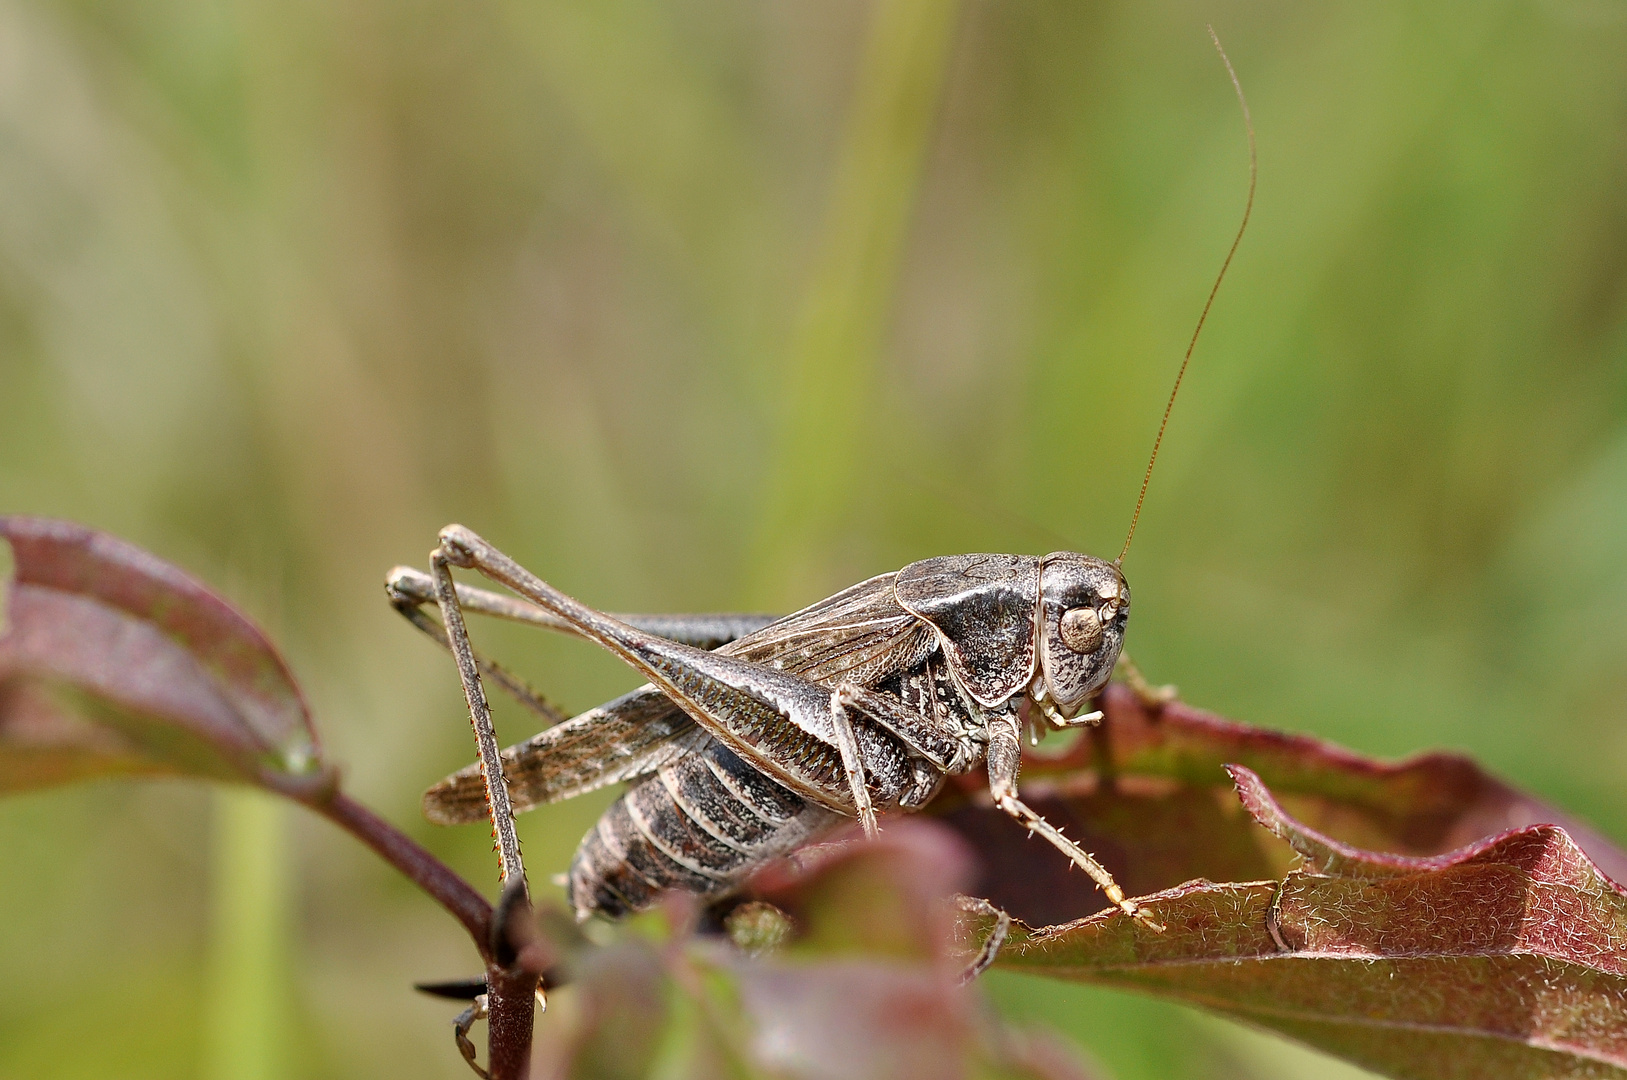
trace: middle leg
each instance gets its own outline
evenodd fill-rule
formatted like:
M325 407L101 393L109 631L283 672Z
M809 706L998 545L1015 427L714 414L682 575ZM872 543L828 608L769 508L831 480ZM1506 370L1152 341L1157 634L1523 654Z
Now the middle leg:
M833 691L831 697L831 717L837 745L853 796L856 815L867 838L875 839L879 832L874 808L869 793L860 749L847 710L855 701L851 685L844 684Z

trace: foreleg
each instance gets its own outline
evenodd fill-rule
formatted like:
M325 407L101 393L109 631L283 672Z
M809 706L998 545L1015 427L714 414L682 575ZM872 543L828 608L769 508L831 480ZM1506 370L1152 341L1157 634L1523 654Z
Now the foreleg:
M991 793L997 806L1033 833L1040 835L1085 871L1121 911L1152 929L1161 932L1164 928L1153 919L1149 913L1127 897L1108 871L1089 854L1075 844L1018 798L1017 785L1021 748L1017 718L1013 716L997 716L991 722L986 761Z
M963 970L960 979L962 985L970 983L990 967L995 961L1009 933L1013 918L1006 912L984 899L962 895L956 899L961 910L973 914L993 917L995 921L976 955Z

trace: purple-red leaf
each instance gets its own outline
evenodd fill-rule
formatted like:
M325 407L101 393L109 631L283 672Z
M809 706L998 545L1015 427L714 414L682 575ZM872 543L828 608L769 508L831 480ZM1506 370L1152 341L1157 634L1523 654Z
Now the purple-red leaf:
M1417 856L1436 855L1507 830L1534 824L1559 824L1607 875L1627 881L1627 855L1589 827L1502 782L1459 754L1429 753L1395 763L1378 761L1314 738L1250 727L1177 703L1149 711L1128 688L1113 683L1103 697L1106 720L1061 757L1032 756L1023 763L1022 790L1026 802L1101 859L1132 896L1168 889L1196 877L1229 882L1281 877L1290 867L1290 851L1261 830L1239 806L1226 767L1231 762L1253 770L1300 820L1358 848ZM960 797L949 791L930 807L974 847L981 870L972 890L1034 925L1071 921L1107 906L1099 891L1060 855L991 806L981 772L961 779Z
M113 774L194 775L261 783L293 793L323 783L317 739L299 689L275 648L255 625L219 596L167 562L114 537L71 523L26 517L0 517L0 544L9 545L13 569L0 603L0 791L20 790Z
M773 901L793 929L784 947L754 956L717 937L690 938L681 929L660 946L641 936L604 948L582 948L570 961L574 977L540 1031L535 1075L729 1077L783 1080L940 1080L993 1075L1051 1080L1088 1080L1089 1075L1066 1048L1047 1035L1010 1029L994 1020L973 987L960 986L952 891L965 883L969 857L951 833L929 822L901 821L875 841L833 844L755 878L754 894ZM684 928L694 919L694 907L675 899L667 908L669 924Z
M1250 769L1232 767L1243 802L1260 823L1290 843L1310 865L1279 880L1220 884L1196 880L1145 900L1167 932L1155 934L1112 911L1041 930L1017 927L999 961L1005 966L1071 979L1128 987L1170 996L1286 1034L1388 1075L1426 1080L1491 1077L1627 1077L1627 897L1557 825L1528 825L1435 857L1365 851L1322 834L1288 814Z

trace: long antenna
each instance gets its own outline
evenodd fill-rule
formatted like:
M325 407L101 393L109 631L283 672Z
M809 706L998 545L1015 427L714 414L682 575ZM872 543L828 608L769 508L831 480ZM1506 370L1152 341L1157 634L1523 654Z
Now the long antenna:
M1208 31L1232 81L1246 124L1249 152L1249 184L1246 204L1241 223L1209 294L1193 333L1167 402L1137 499L1130 526L1123 547L1114 562L1119 566L1127 553L1136 530L1152 474L1175 401L1198 339L1219 289L1248 224L1254 199L1257 174L1257 158L1255 134L1246 98L1234 69L1212 26L1208 26Z

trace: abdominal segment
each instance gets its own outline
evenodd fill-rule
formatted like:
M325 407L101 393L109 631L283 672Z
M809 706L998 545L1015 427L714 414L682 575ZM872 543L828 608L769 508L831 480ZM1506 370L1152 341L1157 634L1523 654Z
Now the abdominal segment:
M676 889L704 896L727 892L752 871L777 856L788 853L842 819L837 813L797 796L716 741L712 741L639 781L608 809L579 845L568 875L568 897L580 919L595 913L614 918L647 908L663 891Z

